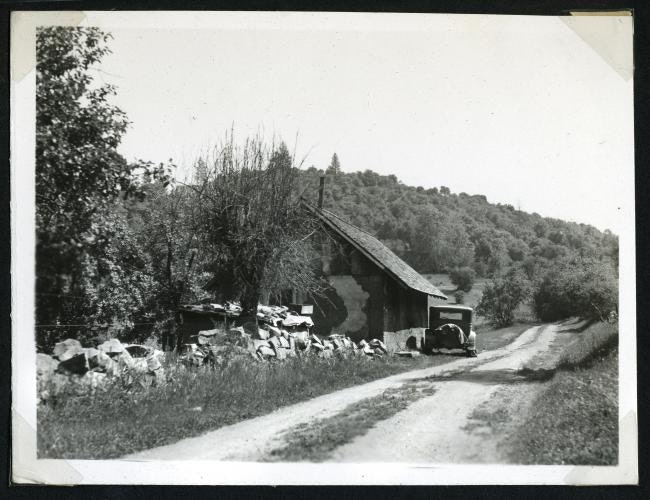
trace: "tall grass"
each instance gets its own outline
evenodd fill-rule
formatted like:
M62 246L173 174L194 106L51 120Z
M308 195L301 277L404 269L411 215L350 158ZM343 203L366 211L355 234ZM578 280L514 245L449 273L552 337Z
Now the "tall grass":
M219 367L188 368L178 363L175 356L169 354L164 363L166 383L151 387L147 378L110 382L92 392L73 385L58 393L54 386L48 391L52 396L38 407L38 453L40 458L113 458L137 451L167 444L244 420L269 413L278 408L337 390L405 371L443 364L459 358L451 354L411 358L387 357L372 359L364 356L323 358L309 355L278 362L257 362L248 358L234 358ZM496 349L510 342L527 327L522 326L496 331L481 331L481 350Z
M536 397L524 422L510 437L511 459L517 463L538 464L614 465L618 462L618 328L616 324L600 322L589 325L586 329L565 330L562 334L575 336L564 347L555 367L550 370L537 370L525 368L521 371L531 379L545 381L541 391Z
M618 325L606 322L599 322L591 325L583 331L572 333L575 337L574 340L566 345L559 359L558 366L559 369L568 369L582 365L587 364L595 358L604 350L606 351L618 345Z
M569 370L559 371L552 380L546 382L532 404L530 413L516 431L509 436L510 457L513 462L523 464L614 465L618 463L618 351L615 345L612 349L598 349L596 355L583 359L580 366L575 365Z
M340 357L326 358L307 356L278 362L261 363L247 358L235 358L221 367L186 368L171 358L165 361L167 383L145 389L136 379L127 388L122 381L110 383L94 392L65 391L53 396L38 407L38 458L112 458L140 450L166 444L243 420L268 413L278 408L339 389L408 370L444 363L456 359L452 356L421 357L413 359L390 357L372 359L364 357Z

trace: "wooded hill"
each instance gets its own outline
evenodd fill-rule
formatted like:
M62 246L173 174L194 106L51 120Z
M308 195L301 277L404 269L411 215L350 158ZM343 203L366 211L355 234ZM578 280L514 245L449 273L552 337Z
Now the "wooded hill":
M301 173L302 188L307 199L318 200L319 176L327 175L323 206L376 236L419 272L426 273L449 272L455 268L470 267L480 276L488 277L503 274L514 267L521 268L530 279L538 278L556 262L576 258L612 262L614 268L618 268L618 237L609 231L602 232L590 225L563 221L517 210L511 205L489 203L485 196L453 193L446 187L426 189L403 184L395 175L381 175L369 170L351 173L342 173L338 167L325 171L312 166Z

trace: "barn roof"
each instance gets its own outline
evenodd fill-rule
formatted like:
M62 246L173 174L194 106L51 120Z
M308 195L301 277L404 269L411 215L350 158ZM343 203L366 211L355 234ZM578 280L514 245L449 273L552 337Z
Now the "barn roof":
M407 287L426 294L446 300L446 296L432 284L376 238L367 232L351 224L332 212L317 208L303 201L304 206L314 213L324 223L332 230L346 240L376 265L393 277L393 278Z

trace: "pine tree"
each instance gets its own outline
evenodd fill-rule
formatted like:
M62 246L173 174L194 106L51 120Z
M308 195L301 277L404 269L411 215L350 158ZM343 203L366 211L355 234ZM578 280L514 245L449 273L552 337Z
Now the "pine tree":
M327 173L336 175L340 173L341 171L340 163L338 157L336 153L334 153L330 164L327 169Z

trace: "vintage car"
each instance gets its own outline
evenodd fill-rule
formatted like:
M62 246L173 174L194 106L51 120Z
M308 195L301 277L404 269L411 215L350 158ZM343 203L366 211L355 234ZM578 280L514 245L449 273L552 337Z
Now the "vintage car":
M472 329L472 319L473 311L471 307L456 305L449 305L447 306L432 306L429 310L429 328L425 330L424 347L424 352L430 352L440 349L462 349L466 352L467 356L476 357L476 334Z

